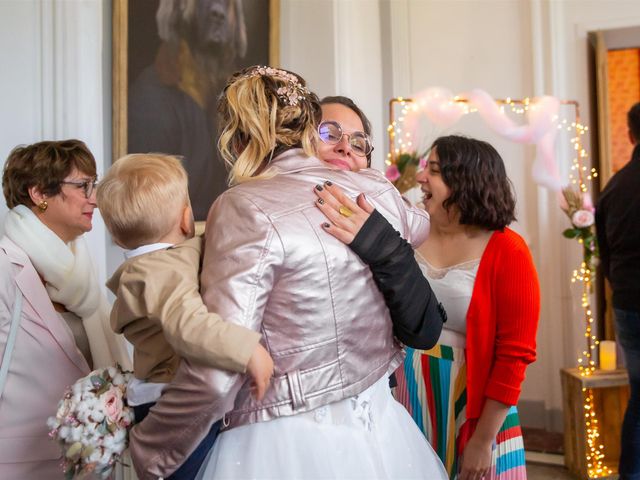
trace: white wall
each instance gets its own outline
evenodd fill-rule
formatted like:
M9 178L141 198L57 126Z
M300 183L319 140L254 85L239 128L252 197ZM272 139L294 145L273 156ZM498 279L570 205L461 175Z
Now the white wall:
M405 31L391 28L394 64L393 95L407 96L428 86L443 86L458 94L475 87L482 88L495 97L518 98L546 94L580 102L583 121L589 118L589 92L587 62L587 31L640 25L640 2L616 0L586 1L533 0L525 1L491 0L388 0L389 8L397 13L388 20L393 25L406 25ZM558 368L574 366L584 346L584 322L579 300L580 290L572 288L569 280L571 272L581 259L578 244L562 239L561 232L569 224L557 206L557 196L533 185L529 172L533 151L498 139L478 121L468 118L446 132L434 130L431 135L461 132L487 139L493 143L503 156L518 197L518 222L515 227L528 241L538 269L542 288L542 310L538 340L538 362L529 368L521 399L523 420L558 429L561 419L561 393ZM566 175L570 166L569 150L559 143L558 158L562 172ZM569 117L572 111L563 109Z
M302 73L320 94L339 93L353 96L369 114L375 126L377 148L382 141L387 121L387 100L393 96L407 96L428 86L443 86L458 94L478 86L496 97L521 97L548 94L580 102L583 120L589 118L589 105L586 33L591 30L640 25L640 2L617 0L527 0L369 0L283 0L283 65ZM569 223L558 207L556 195L534 185L529 174L534 153L531 148L514 145L496 137L480 121L469 118L445 132L434 130L431 135L461 132L487 139L495 145L504 158L518 197L518 221L515 227L528 241L538 269L542 288L542 309L538 341L539 361L529 369L522 396L523 420L557 429L561 422L561 393L558 369L574 365L584 346L584 324L579 299L580 292L569 283L571 272L581 259L578 245L562 238L561 232ZM559 143L558 156L561 171L567 176L570 166L569 150ZM383 159L377 156L373 163L380 168ZM381 47L371 41L377 34ZM562 110L570 118L571 109ZM371 60L377 54L381 61Z
M588 82L588 42L587 35L588 31L605 30L640 25L640 2L624 0L593 1L571 0L561 2L551 1L533 2L532 11L539 10L542 21L539 37L548 32L548 40L537 53L542 60L539 65L538 88L563 98L569 98L579 101L583 121L588 122L591 115L590 106L590 89L596 88ZM552 368L559 362L565 366L575 366L577 358L584 347L584 317L578 301L581 291L575 286L568 287L567 280L571 269L578 264L580 257L578 248L573 242L563 241L558 247L551 249L548 263L544 257L543 267L550 285L548 291L547 313L551 321L546 324L539 337L542 346L546 347L550 361L541 363L533 372L543 381L555 373ZM549 232L562 230L568 223L558 208L553 208L553 214L548 216L546 239L542 237L543 245L550 244ZM562 397L557 386L551 392L541 391L535 395L535 381L529 383L528 396L534 398L549 394L546 404L555 408ZM564 155L561 161L566 173L570 160ZM554 269L553 265L562 265L562 269ZM562 281L561 288L556 288L558 281ZM549 207L558 204L552 200Z
M342 94L353 97L369 115L374 126L375 147L374 166L383 167L388 100L391 96L408 95L427 86L444 86L457 93L478 86L496 97L548 94L580 101L584 119L589 118L586 35L588 31L640 25L640 2L633 0L455 0L281 0L281 64L303 75L319 95ZM86 141L96 156L100 173L110 158L110 2L95 0L1 0L0 5L0 87L2 106L0 113L0 154L3 163L12 146L44 139L77 137ZM531 184L529 172L533 151L494 138L481 123L467 120L454 129L491 140L502 154L518 194L519 220L516 227L529 242L539 271L543 296L538 362L529 369L521 400L549 425L557 426L561 399L558 368L574 365L582 344L583 323L577 293L569 287L569 274L580 258L576 246L559 235L567 223L553 195ZM98 218L89 239L103 279L121 259L107 238L102 223ZM561 168L567 172L570 159L561 152ZM6 207L0 201L0 231Z
M0 151L3 166L9 151L17 145L48 139L79 138L86 142L96 158L99 174L104 170L106 155L105 127L110 121L110 109L105 107L104 100L111 86L104 83L103 29L104 3L99 0L78 0L72 1L2 0L0 4L0 63L3 67L3 73L0 77L0 91L2 95L2 108L0 112ZM103 223L96 218L93 229L87 237L101 280L106 279L106 235ZM1 201L0 220L4 219L6 205Z
M411 91L395 93L406 96L430 86L441 86L461 95L474 88L482 88L495 98L526 98L542 92L534 92L532 32L530 2L502 1L461 1L449 2L425 0L408 0L406 6L409 26ZM548 254L542 247L541 230L549 230L546 215L538 215L539 210L549 205L539 205L539 196L547 196L546 192L536 187L531 178L530 172L534 148L515 144L502 139L488 129L477 115L470 115L446 131L433 127L429 141L442 134L459 133L485 139L494 145L503 157L517 196L517 222L512 226L526 239L541 275L543 302L543 311L538 339L539 362L529 368L521 399L523 421L527 421L531 403L536 412L532 417L545 417L548 409L558 412L561 405L558 368L566 364L554 355L557 347L550 342L548 327L562 324L562 316L557 308L552 308L551 293L563 283L556 280L551 286L547 277L560 278L567 275L566 268L547 273L542 271ZM553 226L551 243L557 248L563 241L559 231ZM552 418L548 418L547 424L558 423ZM560 417L556 412L548 417ZM556 208L552 200L549 207Z
M0 111L0 157L3 165L8 153L16 144L33 142L42 136L42 126L39 120L42 116L42 93L40 88L41 66L39 59L41 45L39 17L35 14L37 10L37 1L13 1L0 2L0 65L3 65L3 73L0 77L0 87L2 107ZM7 209L4 201L0 201L0 218L4 218ZM0 232L3 232L4 222L0 222Z
M371 163L382 169L384 158L385 144L386 125L381 120L386 113L386 99L382 93L383 83L380 5L377 0L281 0L281 66L301 74L307 81L310 87L321 98L328 95L345 95L351 97L366 113L372 122L375 153Z

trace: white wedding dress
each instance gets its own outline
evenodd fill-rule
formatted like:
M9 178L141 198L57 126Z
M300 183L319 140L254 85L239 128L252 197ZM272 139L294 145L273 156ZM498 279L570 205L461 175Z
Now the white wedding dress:
M448 478L443 465L404 407L393 399L386 375L359 395L300 414L242 426L221 433L198 475L197 479L272 479L276 480L327 479L424 479L435 480Z

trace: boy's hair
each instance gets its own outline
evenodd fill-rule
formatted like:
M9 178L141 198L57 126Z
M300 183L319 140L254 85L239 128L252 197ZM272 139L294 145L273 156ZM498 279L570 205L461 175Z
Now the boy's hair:
M185 207L189 203L187 174L180 161L174 156L152 153L148 154L130 154L119 159L114 163L97 187L97 204L106 225L114 239L120 246L129 249L157 242L165 236L179 221Z

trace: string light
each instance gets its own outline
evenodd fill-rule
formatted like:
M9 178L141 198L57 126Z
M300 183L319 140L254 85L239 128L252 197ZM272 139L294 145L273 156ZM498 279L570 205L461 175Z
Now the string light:
M589 191L586 182L598 177L596 169L586 167L588 156L581 139L588 132L588 127L580 123L579 107L576 101L560 101L562 105L574 106L574 121L570 122L565 118L554 115L551 121L556 122L559 130L574 131L574 136L569 140L575 152L569 174L569 182L584 194ZM592 289L595 271L584 260L578 269L574 270L571 277L571 283L580 283L582 287L581 302L584 317L586 348L577 360L580 377L590 377L596 369L593 353L599 342L594 332L594 320L589 298ZM586 459L589 478L598 478L612 475L612 470L605 466L605 454L604 447L600 442L600 429L595 407L593 389L583 388L583 405L587 444ZM408 132L405 136L395 135L401 131L394 117L394 105L398 103L403 106L402 115L398 120L401 124L408 111L406 105L412 103L411 99L399 97L390 101L390 123L388 127L390 147L386 162L388 166L394 163L394 154L410 151L411 144ZM528 97L522 100L514 100L508 97L504 100L496 100L501 113L505 115L505 107L518 116L536 107ZM462 112L465 116L478 110L469 104L466 99L456 96L448 104L463 104ZM412 110L417 112L419 105L413 104Z
M585 321L585 336L587 348L578 359L578 368L581 377L589 377L594 374L596 368L593 353L599 341L594 333L594 320L589 297L592 289L595 272L583 260L579 270L574 270L571 280L573 283L580 282L582 286L581 304ZM589 388L583 388L583 407L585 418L585 424L587 445L586 458L589 478L598 478L612 475L612 470L605 466L605 454L604 447L600 442L600 430L595 409L593 389ZM572 160L572 166L569 176L572 184L577 185L580 191L584 194L588 192L587 182L598 176L595 168L588 169L586 165L588 155L582 144L582 138L589 129L580 123L577 105L575 103L576 121L571 124L576 135L570 140L578 154Z

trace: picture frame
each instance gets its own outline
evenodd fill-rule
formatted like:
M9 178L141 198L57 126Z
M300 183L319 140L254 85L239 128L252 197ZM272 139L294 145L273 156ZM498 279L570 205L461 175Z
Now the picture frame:
M165 153L180 156L188 174L191 201L198 229L202 230L210 205L227 186L227 171L218 153L217 144L216 103L228 77L234 72L250 65L279 65L280 20L280 0L113 0L112 7L112 157L113 161L129 153Z

